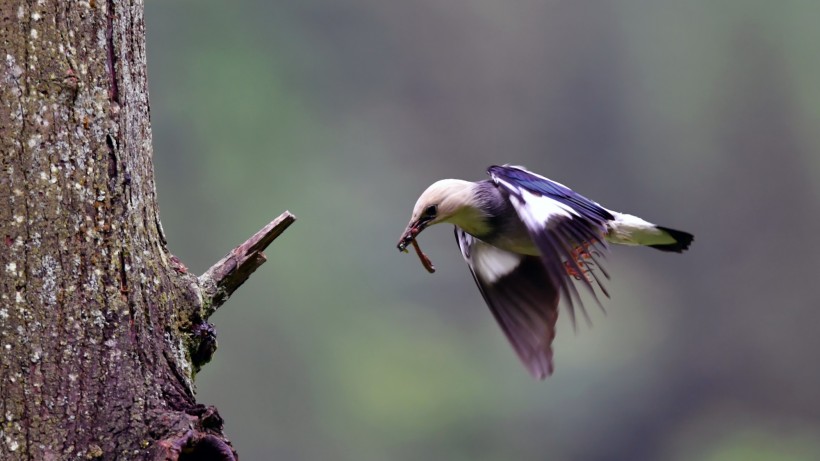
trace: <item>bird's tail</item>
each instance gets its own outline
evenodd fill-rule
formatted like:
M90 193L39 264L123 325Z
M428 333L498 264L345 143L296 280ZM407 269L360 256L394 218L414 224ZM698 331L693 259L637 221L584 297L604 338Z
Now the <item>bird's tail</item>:
M686 232L660 226L654 226L660 231L664 233L669 237L675 241L671 243L653 244L647 246L663 251L680 253L688 249L694 238L692 234Z
M608 229L606 238L609 242L617 244L648 246L663 251L681 253L689 247L693 240L693 234L656 225L635 216L617 212L611 212L614 218L607 223Z

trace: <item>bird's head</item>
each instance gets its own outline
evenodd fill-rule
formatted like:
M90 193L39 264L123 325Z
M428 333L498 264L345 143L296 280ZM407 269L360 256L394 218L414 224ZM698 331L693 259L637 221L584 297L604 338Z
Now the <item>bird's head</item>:
M409 223L398 244L399 250L404 251L409 244L426 228L435 224L447 222L456 223L464 210L472 206L474 183L466 181L453 179L445 179L436 182L427 188L417 200Z

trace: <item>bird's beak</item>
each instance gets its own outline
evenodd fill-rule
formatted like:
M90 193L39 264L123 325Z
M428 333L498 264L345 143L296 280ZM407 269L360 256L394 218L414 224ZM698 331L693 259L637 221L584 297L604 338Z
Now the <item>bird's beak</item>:
M426 228L429 222L429 220L422 219L411 221L403 233L398 243L397 247L400 251L405 252L408 245L410 245L420 232Z

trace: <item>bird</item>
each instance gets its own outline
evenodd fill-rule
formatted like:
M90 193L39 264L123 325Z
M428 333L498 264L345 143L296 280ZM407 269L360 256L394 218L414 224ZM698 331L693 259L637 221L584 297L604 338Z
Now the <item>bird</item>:
M589 322L576 286L576 280L592 293L594 300L602 306L594 286L609 298L601 277L610 278L600 261L608 252L610 244L645 246L667 252L680 253L688 249L694 238L690 233L653 224L636 216L610 210L557 182L516 165L493 165L486 170L490 178L475 182L456 179L442 179L429 186L416 201L410 220L398 243L398 250L405 252L411 243L429 272L435 271L432 264L420 249L416 239L421 232L432 225L446 223L453 224L456 241L483 298L520 360L535 379L543 380L554 372L552 343L555 336L559 299L564 298L574 326L576 304Z

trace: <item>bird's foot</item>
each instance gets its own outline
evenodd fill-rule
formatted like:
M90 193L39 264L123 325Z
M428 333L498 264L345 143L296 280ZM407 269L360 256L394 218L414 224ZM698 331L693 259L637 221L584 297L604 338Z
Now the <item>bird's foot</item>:
M589 251L591 243L587 242L575 248L571 253L572 261L565 261L564 264L567 274L577 280L585 280L590 283L594 280L590 273L595 265L595 261L593 255L597 256L600 254L595 250Z

